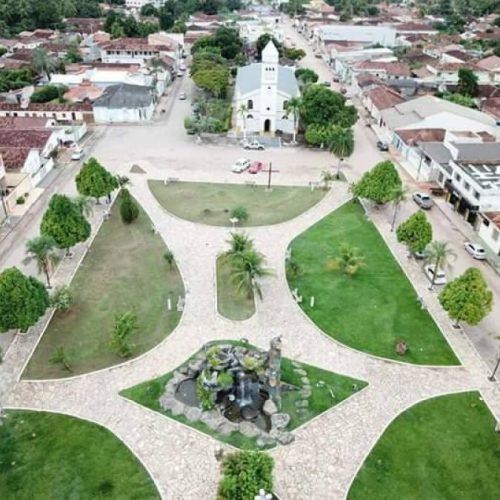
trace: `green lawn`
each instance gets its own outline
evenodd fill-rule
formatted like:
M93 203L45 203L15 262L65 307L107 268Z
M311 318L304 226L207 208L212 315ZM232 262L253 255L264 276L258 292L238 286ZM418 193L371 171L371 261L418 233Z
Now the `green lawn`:
M231 226L230 220L232 210L237 207L242 206L246 208L249 215L248 220L239 227L268 225L280 223L296 217L313 206L323 198L327 191L320 189L312 191L306 187L296 187L274 186L271 192L267 192L264 186L252 186L237 184L220 184L185 182L177 182L166 185L161 181L149 181L149 187L158 201L166 210L183 219L208 225L223 226Z
M393 257L374 225L366 220L363 210L357 203L348 202L297 237L291 244L293 259L300 264L302 272L289 280L290 289L297 288L303 299L301 306L308 316L325 332L341 342L354 348L383 357L419 364L447 365L458 364L457 360L439 329L427 311L421 309L417 301L417 293ZM347 277L338 272L325 271L325 263L328 257L337 255L339 248L345 242L357 247L365 259L365 266L353 277ZM402 338L409 344L409 350L403 357L395 352L395 343ZM310 296L316 297L314 309L309 308Z
M499 498L500 488L500 434L494 431L495 423L494 418L476 392L434 398L418 404L401 415L392 423L371 452L357 476L348 495L349 500L379 499L384 500L435 499L443 500L472 499L491 500Z
M7 500L42 499L159 499L159 495L147 472L127 447L106 429L95 424L75 418L62 415L43 412L19 411L8 411L6 419L0 429L0 498Z
M222 257L218 257L216 265L217 269L217 308L219 313L223 316L232 320L245 320L251 317L255 312L255 305L253 297L249 298L246 294L239 293L236 288L231 279L230 272L230 265L223 261Z
M56 314L42 338L23 376L27 378L42 378L63 377L87 372L117 364L124 361L110 349L110 338L116 315L130 310L137 314L139 329L131 339L135 347L132 355L137 356L161 342L178 324L181 313L176 311L177 297L184 294L181 277L176 267L170 269L163 257L166 247L160 236L152 234L150 220L142 209L139 218L130 225L123 224L119 214L119 202L113 206L111 219L103 224L88 253L71 284L71 289L75 298L75 304L69 312ZM49 362L51 355L58 346L63 347L73 372ZM172 311L167 311L166 303L169 295L172 299Z
M306 364L300 363L300 368L306 371L311 384L312 394L309 400L309 408L302 414L298 414L295 402L301 399L298 391L282 391L282 407L283 411L290 414L291 420L287 429L292 430L307 422L314 417L334 406L366 386L366 382L347 377ZM122 396L129 398L149 408L233 446L244 449L259 449L254 438L246 437L237 431L227 436L218 433L201 422L191 422L183 415L175 416L169 411L163 410L159 404L159 398L163 393L166 382L173 376L173 371L162 376L145 382L121 392ZM293 371L292 359L282 358L281 371L281 381L301 389L302 385L301 377ZM212 344L230 344L243 345L236 341L217 341ZM196 353L184 363L186 364L197 354ZM321 380L319 388L316 384Z

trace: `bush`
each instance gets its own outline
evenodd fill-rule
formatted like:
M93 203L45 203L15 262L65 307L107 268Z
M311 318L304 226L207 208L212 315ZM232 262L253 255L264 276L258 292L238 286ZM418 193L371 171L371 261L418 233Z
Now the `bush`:
M51 306L56 308L58 310L64 312L70 309L73 303L73 297L70 289L68 285L63 285L56 288L53 293L51 299Z
M266 454L257 452L242 451L225 456L223 463L222 470L223 475L219 484L217 495L217 500L254 500L260 489L264 489L268 493L272 492L273 486L272 474L274 463L273 458Z
M231 210L231 218L237 218L239 222L245 222L248 220L249 216L247 209L243 206L238 206Z
M33 92L30 98L31 102L36 103L44 103L52 101L56 99L62 100L62 96L63 96L67 89L66 87L51 85L47 85Z
M130 311L129 311L117 316L111 339L111 347L120 357L125 358L131 355L134 347L134 345L130 343L129 338L138 328L137 323L137 316Z
M125 224L129 224L139 217L139 209L137 205L131 196L128 190L124 189L121 196L120 213L122 220Z
M16 204L21 205L25 203L25 201L26 201L24 196L21 196L16 199Z
M209 390L203 386L202 378L198 377L196 385L196 393L200 403L201 407L204 411L210 411L215 407L214 394Z

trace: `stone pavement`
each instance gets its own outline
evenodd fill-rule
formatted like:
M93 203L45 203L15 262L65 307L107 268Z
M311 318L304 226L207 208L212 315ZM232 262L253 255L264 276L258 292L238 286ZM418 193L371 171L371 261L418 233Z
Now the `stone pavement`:
M18 380L42 327L37 326L32 336L18 338L8 351L0 372L4 407L28 408L65 413L94 421L110 429L131 449L147 468L164 499L213 499L219 474L214 452L219 443L207 436L118 396L121 390L174 369L206 342L215 339L248 338L252 343L265 348L272 336L283 335L285 356L369 382L367 388L295 431L295 443L270 451L276 460L276 492L286 499L343 499L360 466L385 429L397 415L423 399L443 394L478 389L498 419L500 415L500 390L498 384L487 381L487 369L464 335L452 329L449 321L439 307L435 295L428 291L424 276L405 257L403 248L396 243L387 223L387 214L381 211L371 215L395 255L411 279L463 364L459 367L431 367L410 365L378 358L346 347L323 334L303 313L293 300L285 278L284 261L286 250L293 238L349 199L346 183L335 183L329 194L317 205L294 220L273 226L246 229L255 240L257 248L265 254L275 274L263 282L264 302L258 302L256 314L245 322L230 322L216 313L215 260L218 253L224 250L229 228L204 226L179 219L167 213L155 200L147 187L146 178L158 176L154 168L148 168L148 175L132 175L132 192L147 212L162 237L173 252L186 285L186 305L181 321L173 333L160 344L142 356L115 367L68 379L41 381ZM72 273L59 270L57 280L66 281Z

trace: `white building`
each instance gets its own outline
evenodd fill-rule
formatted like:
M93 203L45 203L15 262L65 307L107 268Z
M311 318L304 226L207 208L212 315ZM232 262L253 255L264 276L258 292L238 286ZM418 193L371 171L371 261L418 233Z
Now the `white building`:
M166 1L167 0L126 0L124 5L128 8L135 9L141 9L144 5L148 4L152 4L157 9L161 7Z
M314 39L319 43L323 44L328 42L343 41L362 43L368 45L380 44L384 47L394 47L396 44L396 31L393 27L379 26L363 26L339 24L337 25L325 25L317 27L313 31Z
M169 55L177 50L177 46L161 44L151 44L147 39L133 38L122 38L103 43L101 46L101 59L103 63L120 64L139 64L143 67L150 60L156 58L160 59L162 56Z
M236 79L234 104L235 106L237 119L236 123L238 131L246 130L251 133L274 133L278 131L291 134L294 130L294 120L292 115L287 115L286 104L290 99L299 95L299 88L292 68L279 66L279 54L271 40L262 51L262 63L255 63L239 68ZM246 106L246 111L243 115L238 111Z

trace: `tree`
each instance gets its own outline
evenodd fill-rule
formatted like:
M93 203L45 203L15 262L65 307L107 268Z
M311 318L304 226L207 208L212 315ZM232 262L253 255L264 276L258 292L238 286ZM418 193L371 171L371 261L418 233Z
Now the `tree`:
M293 119L293 132L292 143L295 144L296 142L296 136L299 122L300 112L302 105L302 101L300 97L292 97L286 104L286 116L288 117L291 112Z
M261 60L262 56L262 52L268 43L272 41L276 48L279 54L279 58L283 56L283 47L281 43L273 36L269 33L265 33L260 35L258 39L256 40L255 45L257 54L256 55L257 60Z
M118 187L118 183L115 176L114 176L103 167L96 159L92 157L85 163L76 177L76 186L79 193L86 196L90 196L96 198L97 203L99 203L99 198L103 196L110 195L112 191Z
M461 68L458 72L458 82L457 93L464 95L464 96L475 97L478 95L479 91L478 82L478 78L476 74L470 69L466 68Z
M324 188L325 190L329 189L330 185L330 184L335 178L334 174L328 170L324 170L321 174L321 181L323 182Z
M238 113L241 117L243 121L243 138L246 139L246 117L248 112L248 108L247 104L242 103L238 109Z
M138 329L137 320L137 316L130 311L128 311L120 315L116 316L115 324L112 332L111 347L121 358L129 357L132 353L134 345L130 343L129 337Z
M394 165L391 161L387 160L379 163L369 171L365 173L359 181L351 186L351 190L356 197L364 198L380 204L386 203L394 199L395 188L401 187L401 180L397 171Z
M406 198L407 190L401 185L394 187L392 197L392 201L394 206L394 210L391 225L391 231L393 233L396 222L397 216L400 206L401 202L403 202Z
M56 250L57 246L55 241L51 236L41 235L30 240L26 244L26 250L27 256L22 263L27 264L33 261L36 263L38 274L43 273L46 279L48 288L51 288L50 275L51 270L55 267L60 260L60 255Z
M67 196L55 194L51 198L48 208L43 216L40 228L41 234L52 237L55 241L58 248L65 249L68 255L70 248L78 243L85 241L90 236L91 230L91 226L83 215L80 208Z
M333 154L339 161L338 162L336 177L340 179L340 169L342 161L353 154L354 150L354 136L352 128L333 127L330 134L328 144L329 148L329 152Z
M61 86L49 85L45 85L32 93L30 97L30 101L36 103L43 103L52 101L59 98L59 101L64 101L63 97L66 91L67 91L67 87Z
M317 82L319 78L317 73L312 70L308 68L299 68L295 71L295 75L301 84L305 86L312 83L316 83Z
M335 257L330 257L327 261L326 266L328 270L337 270L349 276L354 276L364 264L364 257L359 254L359 250L351 245L346 243L341 245L339 255Z
M462 275L447 284L438 296L439 301L443 309L447 311L451 319L455 320L455 325L458 326L460 321L463 321L470 325L476 325L491 311L493 303L493 295L478 268L468 268Z
M31 65L34 71L40 74L45 74L47 79L49 81L52 73L56 68L57 66L57 61L53 58L49 56L47 52L44 48L38 47L33 50L32 54Z
M232 232L230 235L230 239L225 241L230 245L230 249L223 253L223 258L229 261L232 260L238 256L245 251L253 249L254 245L253 241L247 234L243 233Z
M49 306L49 295L43 283L36 279L30 276L26 276L16 268L12 267L4 270L0 275L0 332L4 332L12 329L18 329L24 332L30 327L35 324L44 313Z
M174 255L170 250L166 250L163 255L164 259L169 266L170 270L172 271L175 260Z
M65 312L69 310L73 304L74 301L70 287L66 285L57 286L50 299L51 306L57 309L58 311Z
M53 364L61 364L67 371L71 372L72 370L67 358L64 348L61 346L54 351L49 359L49 361Z
M422 252L429 244L432 240L432 225L429 223L425 214L422 210L419 210L398 226L396 233L398 242L404 243L411 253Z
M270 271L264 267L265 260L264 256L253 248L250 248L241 252L231 259L231 278L236 287L238 293L244 293L250 298L255 293L261 299L263 298L262 291L259 281L260 278L270 275Z
M435 280L438 270L444 267L449 267L451 258L457 257L455 253L451 248L449 248L447 242L433 241L427 248L427 256L426 260L433 265L433 275L431 283L429 289L432 290L434 286Z
M334 126L329 125L325 125L313 124L308 126L305 132L305 139L309 144L323 148L324 144L328 144L333 127Z
M198 87L209 92L209 93L218 98L223 97L229 84L229 75L230 77L229 69L224 66L220 65L209 69L205 69L199 70L192 75L193 80Z
M72 199L74 203L80 210L83 215L88 218L89 217L93 214L93 206L92 199L88 196L83 195L79 195Z
M238 206L234 208L233 208L231 212L231 218L235 218L238 219L238 222L245 222L248 220L249 216L247 209L243 206Z
M123 189L121 195L120 209L120 213L122 220L125 224L130 224L139 217L139 208L127 189Z

